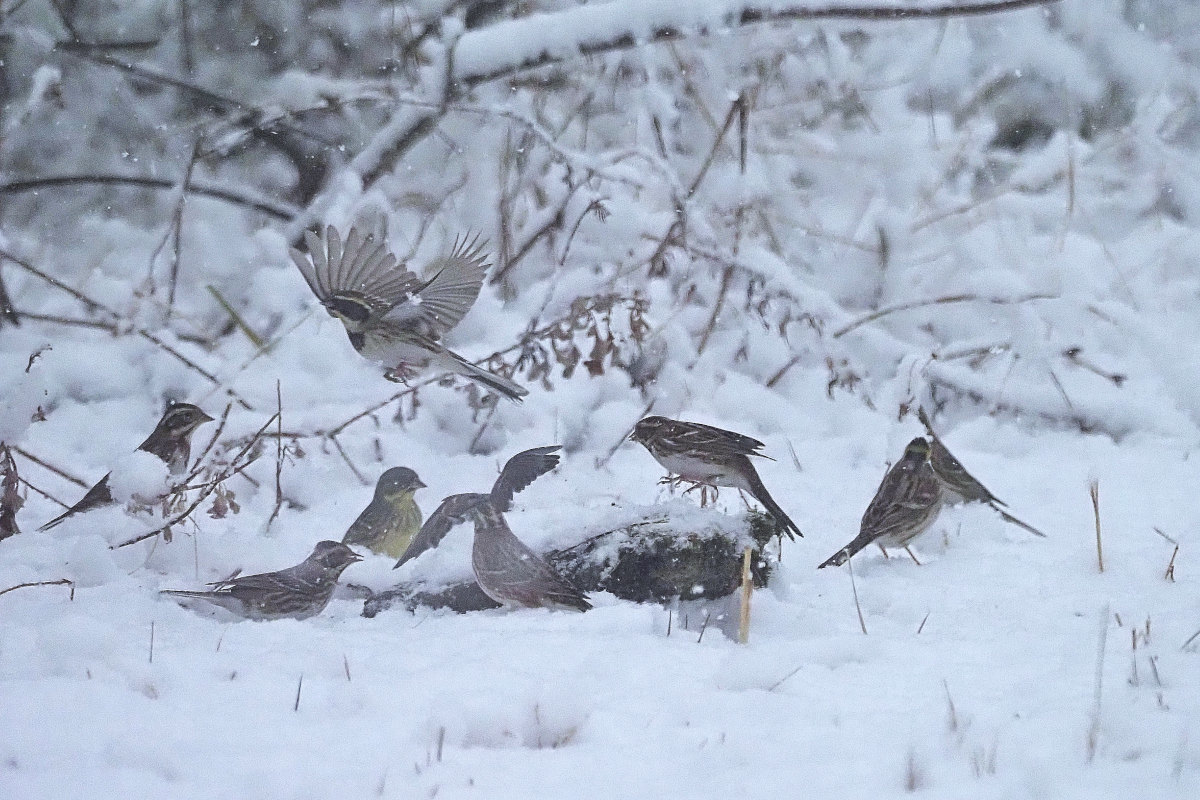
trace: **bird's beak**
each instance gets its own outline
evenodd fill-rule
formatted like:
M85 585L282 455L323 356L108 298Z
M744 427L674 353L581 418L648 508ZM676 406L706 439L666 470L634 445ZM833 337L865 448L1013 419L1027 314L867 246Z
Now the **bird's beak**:
M427 488L427 485L418 479L418 480L416 484L416 488Z
M360 562L364 560L364 557L355 552L352 551L353 559L352 557L351 563Z
M199 424L202 424L208 422L215 421L215 418L209 415L205 412L201 411L203 418Z

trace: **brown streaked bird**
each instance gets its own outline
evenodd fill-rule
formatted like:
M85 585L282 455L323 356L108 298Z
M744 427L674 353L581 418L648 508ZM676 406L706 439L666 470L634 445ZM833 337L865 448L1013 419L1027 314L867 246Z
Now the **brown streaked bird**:
M997 512L1004 520L1040 537L1045 537L1044 533L1014 516L1006 510L1007 505L970 474L938 437L932 426L930 419L923 408L918 408L918 418L926 429L931 441L931 464L945 492L945 501L953 506L962 503L980 502L987 505Z
M592 607L585 594L558 573L513 534L502 515L489 500L483 500L472 507L469 512L475 527L472 551L472 568L477 582L486 595L502 605L535 608L557 608L587 611Z
M449 254L432 261L423 280L400 264L382 243L352 227L343 244L339 231L329 225L323 240L309 230L305 235L308 254L291 247L290 255L326 312L341 321L355 350L367 359L386 366L385 378L402 381L428 368L462 375L516 402L529 391L509 379L475 365L441 344L442 337L459 323L477 299L488 267L488 257L477 237L457 239Z
M161 594L188 599L198 599L224 608L240 616L254 620L271 620L285 618L304 619L319 614L328 605L340 575L347 566L363 559L343 543L326 540L317 543L310 555L300 564L280 571L236 577L212 584L216 588L206 591L163 590Z
M166 463L172 475L179 475L185 470L190 459L191 435L201 425L214 419L196 406L188 403L171 403L150 435L137 449L155 455ZM72 515L92 510L115 502L108 482L111 471L88 490L83 498L63 513L44 524L37 530L46 531L56 526Z
M876 543L886 556L886 547L903 547L915 561L919 562L908 548L908 543L929 528L939 513L942 502L942 489L930 463L930 444L924 437L916 437L908 444L902 457L886 474L861 520L859 535L818 567L839 566L869 544Z
M428 550L436 547L452 528L467 521L473 508L481 502L488 501L497 511L504 512L510 509L514 495L528 486L537 478L555 468L560 460L556 452L561 446L555 445L529 449L515 455L507 461L489 493L463 493L446 497L439 506L422 526L393 568L397 568Z
M778 533L792 539L803 535L798 527L771 497L751 461L750 456L769 457L759 451L764 447L763 443L748 436L704 424L670 419L660 416L648 416L638 422L629 438L643 445L659 463L677 478L666 478L666 482L685 481L701 487L732 487L748 493L760 503L775 520Z
M394 467L385 471L378 480L372 500L349 527L342 539L343 544L362 546L378 554L398 558L406 551L421 526L422 514L414 499L415 490L426 487L414 470L404 467Z

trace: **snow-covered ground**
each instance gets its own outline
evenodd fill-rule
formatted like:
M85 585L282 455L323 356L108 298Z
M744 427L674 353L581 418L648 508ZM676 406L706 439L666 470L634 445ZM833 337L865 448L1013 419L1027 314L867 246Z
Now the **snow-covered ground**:
M383 126L379 84L314 67L338 48L314 37L304 66L274 74L236 49L244 72L198 69L195 79L269 108L296 109L343 93L353 142L308 212L333 225L387 222L390 247L418 268L468 229L523 255L447 339L463 355L479 359L559 320L515 377L532 390L525 402L484 406L460 383L403 390L358 356L289 261L284 223L193 193L184 208L177 296L166 299L174 194L82 190L4 195L0 269L22 325L0 321L0 433L27 482L68 503L85 491L38 460L90 485L111 469L124 496L163 478L133 453L173 397L228 419L207 463L217 470L278 410L285 449L264 438L258 459L164 538L112 547L161 524L161 512L108 507L36 533L62 506L25 486L19 534L0 542L0 588L68 579L0 594L0 798L628 798L791 797L1100 798L1200 796L1200 636L1200 516L1199 272L1193 250L1200 223L1200 119L1195 108L1200 15L1191 4L1065 0L1052 8L950 22L771 24L588 56L546 84L488 83L456 101L393 170L365 186L354 153L384 151L414 102ZM763 481L806 535L784 545L769 587L754 593L749 643L734 642L729 617L704 626L700 611L593 596L594 611L384 612L369 620L348 588L309 621L233 622L185 608L157 592L297 564L319 539L340 539L386 467L412 466L427 485L416 497L427 515L447 493L487 490L506 457L531 446L562 444L562 466L518 495L508 523L536 550L568 546L643 507L691 508L657 483L663 471L642 447L620 441L645 411L734 429L766 442ZM186 128L158 152L148 139L159 97L67 65L19 75L24 106L7 110L2 180L120 167L178 178L193 140ZM914 547L923 565L864 549L849 570L814 568L851 538L884 472L916 434L919 402L965 466L1047 538L1035 538L982 507L948 508ZM549 49L541 37L670 22L673 4L618 0L572 17L573 1L545 0L534 17L466 32L456 70L477 75ZM398 571L380 556L349 567L341 582L384 589L401 580L456 581L470 577L470 528ZM308 29L373 48L381 12L346 3L345 13L295 19L280 5L271 32ZM199 164L204 180L287 196L294 176L284 160ZM411 83L400 94L443 89L433 35ZM27 69L41 23L27 5L10 63ZM108 120L83 147L55 115ZM678 13L675 23L715 25L732 0ZM748 99L746 169L738 165L738 93ZM1105 570L1099 571L1090 483L1097 482ZM717 507L736 514L743 501L727 489ZM217 424L195 434L197 456ZM689 224L671 235L679 203Z

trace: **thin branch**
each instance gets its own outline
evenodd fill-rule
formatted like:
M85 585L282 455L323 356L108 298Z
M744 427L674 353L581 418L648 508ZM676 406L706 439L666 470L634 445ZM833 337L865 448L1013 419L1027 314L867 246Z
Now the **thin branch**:
M833 338L839 338L863 325L893 313L926 307L971 302L982 302L997 305L1015 305L1032 301L1057 299L1057 295L1037 293L1013 297L986 297L971 293L941 297L929 300L913 301L894 304L877 310L846 325L833 334Z
M72 599L73 593L74 581L64 578L63 579L29 582L19 584L0 590L0 596L18 589L41 586L58 585L68 585L72 586Z
M169 190L179 187L179 181L144 176L97 174L78 174L41 177L0 182L0 194L13 194L40 190L45 188L93 185L125 186L161 190ZM239 190L199 183L193 180L184 185L185 190L193 194L223 201L255 210L285 222L291 220L299 213L298 209L276 203L265 198L252 196Z
M89 488L89 484L82 480L49 463L30 453L19 446L13 445L12 449L26 459L46 469L76 485L82 488Z
M284 449L282 433L282 402L280 381L278 378L276 382L277 406L277 411L275 416L277 428L276 447L275 490L275 504L267 523L268 530L280 512L284 501L281 485L281 479L284 456Z

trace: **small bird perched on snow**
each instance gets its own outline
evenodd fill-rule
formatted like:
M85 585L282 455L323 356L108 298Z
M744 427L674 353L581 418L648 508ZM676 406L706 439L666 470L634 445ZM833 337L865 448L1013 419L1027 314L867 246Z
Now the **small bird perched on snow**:
M196 406L188 403L171 403L150 435L137 449L155 455L164 462L173 476L183 472L190 458L190 442L192 434L201 425L214 419ZM88 490L83 498L63 513L44 524L37 530L46 531L56 526L72 515L92 510L115 502L109 483L110 472Z
M592 607L585 594L564 578L515 536L498 510L486 499L472 506L469 512L475 526L472 554L472 568L477 582L485 594L498 603L508 606L559 608L586 611Z
M162 590L162 594L189 599L198 599L217 605L245 618L256 620L271 620L285 618L305 619L318 614L328 605L339 577L346 567L363 559L343 543L326 540L317 543L310 555L300 564L280 571L236 577L212 584L215 588L209 591Z
M351 525L343 537L342 542L349 545L360 545L378 554L399 558L406 550L421 526L422 514L414 499L415 490L426 487L414 470L404 467L394 467L385 471L378 480L372 500Z
M953 505L962 503L979 502L986 504L998 513L1004 520L1040 537L1045 537L1044 533L1019 519L1000 506L1008 506L970 474L948 449L933 430L930 420L923 408L918 408L918 418L925 427L931 440L931 465L942 485L946 501Z
M442 337L459 323L477 299L489 263L478 238L457 240L449 255L431 262L425 280L403 267L371 233L365 236L352 226L344 244L336 228L328 226L324 241L310 231L305 233L308 255L292 247L289 253L312 290L330 315L342 321L354 349L367 359L388 366L385 378L402 381L426 367L459 374L517 402L529 391L512 381L473 364L441 344Z
M915 556L907 548L908 543L926 530L938 516L942 502L942 489L930 463L930 444L924 437L916 437L908 444L902 457L886 474L862 518L858 536L818 567L839 566L869 544L876 543L886 556L886 547L903 547L916 562Z
M659 463L678 478L665 477L664 482L686 481L701 487L733 487L748 493L762 504L775 521L778 533L794 540L796 535L803 535L797 526L773 499L762 482L749 456L770 458L759 452L765 446L762 442L747 436L704 424L670 419L660 416L648 416L637 423L629 438L643 445Z
M514 494L523 490L537 478L555 468L559 462L559 445L534 448L520 452L507 461L489 493L467 493L448 496L430 516L394 566L397 568L428 550L436 547L454 526L466 522L475 506L486 501L491 503L492 507L501 512L510 510Z

